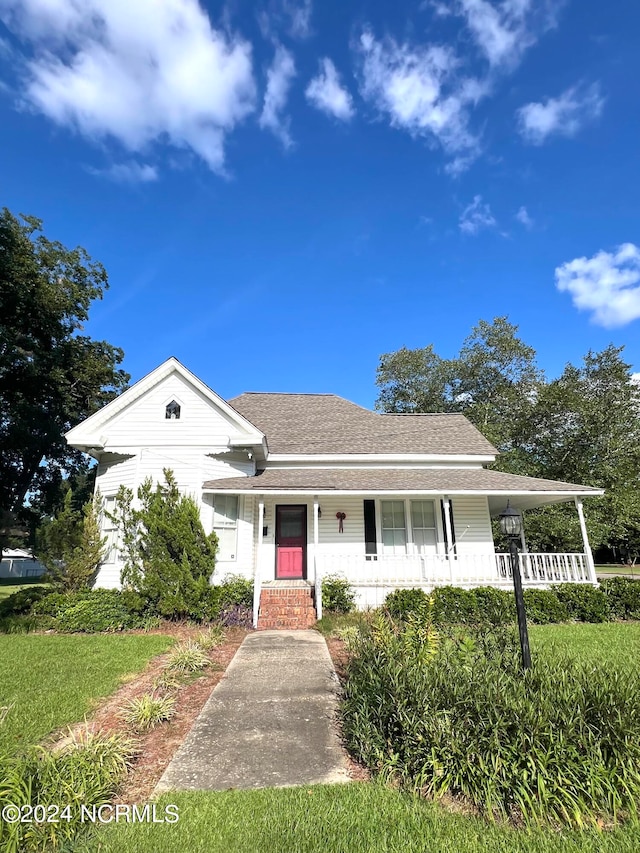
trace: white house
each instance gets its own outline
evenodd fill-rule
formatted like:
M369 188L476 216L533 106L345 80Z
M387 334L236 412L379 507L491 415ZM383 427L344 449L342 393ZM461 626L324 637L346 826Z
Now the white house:
M215 530L221 542L215 578L233 573L255 578L255 620L260 609L261 626L294 624L284 602L297 608L315 593L316 610L321 611L319 578L330 573L343 573L356 588L360 606L380 604L391 588L419 586L428 589L441 584L511 586L509 557L495 551L491 522L508 504L522 512L545 504L574 501L580 521L584 546L580 553L550 554L528 553L523 534L520 560L525 588L565 581L595 584L596 578L584 520L582 498L603 493L592 487L507 474L484 467L496 459L497 451L462 414L377 414L332 394L245 393L226 402L174 358L169 359L109 404L67 433L68 443L98 460L97 486L109 507L122 484L135 490L145 478L161 479L163 468L172 468L181 490L196 497L206 531ZM121 567L116 532L105 514L103 524L109 550L98 577L99 586L118 587ZM282 599L282 588L288 589L289 599Z
M0 579L31 578L41 576L45 571L45 567L30 553L22 549L4 549L2 552L2 558L0 561Z

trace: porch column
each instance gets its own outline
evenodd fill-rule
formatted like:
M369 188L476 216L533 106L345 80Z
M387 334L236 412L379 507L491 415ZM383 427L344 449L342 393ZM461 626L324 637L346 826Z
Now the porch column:
M316 602L316 613L317 619L322 619L322 614L321 578L318 573L318 554L319 532L319 503L318 496L314 494L313 513L313 549L314 571L315 596Z
M574 499L578 514L584 549L589 579L593 584L597 584L597 580L592 552L589 543L583 508L582 500L576 496Z
M257 628L258 624L259 610L261 591L261 584L262 578L261 573L263 532L264 520L264 495L259 495L258 514L257 549L254 570L254 586L253 609L253 627Z
M454 579L453 563L451 559L451 555L453 550L453 540L451 520L451 506L449 498L446 494L443 498L445 525L447 544L447 553L446 555L449 566L450 575L450 579L453 585Z

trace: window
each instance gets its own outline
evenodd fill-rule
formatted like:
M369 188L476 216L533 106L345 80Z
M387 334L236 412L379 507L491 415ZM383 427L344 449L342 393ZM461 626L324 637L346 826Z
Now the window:
M411 500L411 518L413 533L413 537L417 553L422 554L427 554L436 553L436 545L437 541L435 507L433 501L425 500Z
M103 508L103 514L102 525L103 535L106 540L104 547L104 563L112 563L117 561L118 555L118 531L116 523L110 516L115 512L116 504L116 500L115 496L104 497Z
M236 560L237 540L238 496L234 495L216 494L214 498L214 515L213 528L219 540L219 548L217 558L220 561Z
M173 399L166 407L165 412L165 419L180 419L181 408L179 404Z
M405 508L404 501L383 501L381 503L383 552L389 554L404 554L406 551L406 531Z

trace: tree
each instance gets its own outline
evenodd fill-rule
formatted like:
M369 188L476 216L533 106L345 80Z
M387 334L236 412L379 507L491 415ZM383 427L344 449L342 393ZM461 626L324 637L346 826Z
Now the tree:
M623 348L611 346L600 352L589 351L580 367L568 364L560 377L542 387L527 420L521 423L521 448L531 473L537 476L593 485L605 489L605 496L591 500L588 515L591 544L595 548L610 548L619 558L634 559L640 554L640 390L632 378L631 366L622 359ZM561 528L560 508L544 514L531 514L526 525L541 544L554 527Z
M436 354L432 345L416 350L403 349L381 356L376 382L380 391L375 407L388 412L460 412L465 414L502 453L501 466L522 474L516 440L519 422L527 418L543 379L543 373L536 365L536 352L517 336L518 327L510 323L507 317L497 317L491 323L481 320L464 342L458 357L446 361Z
M447 362L439 357L431 345L420 350L403 350L382 356L376 379L381 392L376 405L387 412L456 411L464 413L501 452L494 467L507 472L603 487L605 497L589 499L587 522L591 545L628 560L640 557L640 385L633 380L630 366L622 359L622 348L610 346L600 352L588 352L581 366L567 365L559 378L548 382L536 363L536 352L517 336L518 329L504 317L495 318L491 324L481 320L464 342L458 357ZM561 504L527 512L526 531L529 546L539 550L575 550L581 547L580 530L574 506Z
M93 261L83 248L70 249L43 236L41 221L29 216L15 217L5 207L0 214L0 551L15 521L25 521L25 496L43 512L48 512L59 497L60 483L69 475L85 466L82 455L65 444L64 433L107 403L126 387L129 376L118 367L123 358L122 350L104 341L95 341L81 333L92 301L101 299L109 284L103 265Z
M121 580L124 588L137 592L154 613L173 618L205 616L206 603L210 588L210 578L214 571L218 542L216 533L205 535L197 505L193 498L181 494L172 471L164 469L165 482L154 487L151 479L147 479L138 490L139 509L134 507L132 490L122 487L116 497L116 509L113 518L118 527L124 564Z
M40 535L40 557L47 570L47 574L54 582L65 590L74 591L92 586L99 568L104 558L105 539L100 534L100 520L103 510L103 503L99 493L86 503L80 512L73 507L73 492L69 489L66 494L63 507L60 513L41 528Z

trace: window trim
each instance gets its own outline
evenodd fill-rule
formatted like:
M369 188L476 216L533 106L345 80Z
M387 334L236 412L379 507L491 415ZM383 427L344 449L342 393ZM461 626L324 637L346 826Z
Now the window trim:
M235 495L231 493L222 492L211 494L212 502L211 506L212 510L212 531L218 535L218 531L223 530L235 530L234 552L232 557L224 558L221 556L219 550L215 560L224 563L232 563L237 562L238 558L239 530L239 524L243 507L241 495ZM232 497L236 499L236 516L234 524L220 525L216 525L216 497L222 497L226 500Z

